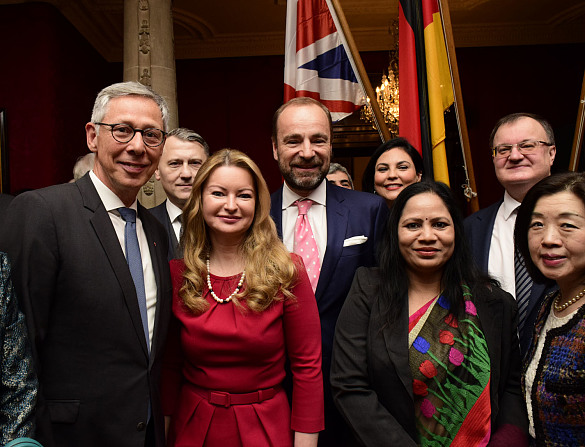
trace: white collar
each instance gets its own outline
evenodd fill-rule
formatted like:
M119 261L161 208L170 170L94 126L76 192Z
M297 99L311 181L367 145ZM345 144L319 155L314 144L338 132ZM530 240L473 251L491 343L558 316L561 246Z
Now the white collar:
M316 203L321 205L326 206L326 186L327 180L323 180L318 187L313 190L307 197L303 197L292 191L289 187L285 181L283 186L282 209L285 209L293 205L294 202L300 199L309 199Z
M175 221L181 214L182 216L182 209L177 206L174 204L168 199L166 201L166 209L171 223Z
M516 200L506 191L505 190L503 205L503 216L506 221L510 218L510 217L517 209L521 204L521 203Z
M89 174L92 181L103 204L107 212L123 207L126 207L120 198L99 179L92 170ZM135 199L131 206L127 207L137 211L137 199Z

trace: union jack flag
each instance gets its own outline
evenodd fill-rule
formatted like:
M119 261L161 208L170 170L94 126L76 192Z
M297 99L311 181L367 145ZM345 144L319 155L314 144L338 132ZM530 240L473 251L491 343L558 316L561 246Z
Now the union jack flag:
M329 0L288 0L287 5L286 40L285 44L284 101L300 96L311 97L319 101L329 108L334 122L338 121L349 115L365 104L364 91L336 14Z

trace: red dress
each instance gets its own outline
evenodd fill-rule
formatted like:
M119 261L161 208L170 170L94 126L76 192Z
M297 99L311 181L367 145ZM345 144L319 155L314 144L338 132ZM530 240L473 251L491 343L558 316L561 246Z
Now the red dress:
M171 273L173 281L173 319L168 338L162 382L163 413L172 418L167 445L176 447L211 446L292 446L292 431L314 433L324 429L321 360L321 336L317 305L304 267L299 268L299 282L293 290L296 300L275 301L268 309L260 313L247 310L244 314L231 302L221 304L216 302L205 286L203 294L211 306L205 313L195 316L185 311L177 293L182 284L184 265L181 260L171 261ZM277 387L275 396L259 403L225 406L210 403L205 394L206 390L242 394L267 389ZM234 291L241 276L223 277L211 276L212 288L219 297L225 298ZM285 393L280 386L285 376L285 359L289 357L293 379L293 395L292 412ZM300 265L297 257L294 264Z

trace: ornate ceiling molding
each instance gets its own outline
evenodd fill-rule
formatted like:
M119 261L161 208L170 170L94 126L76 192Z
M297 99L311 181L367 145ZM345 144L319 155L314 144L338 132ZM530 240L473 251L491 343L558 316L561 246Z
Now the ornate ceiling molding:
M568 8L551 17L548 22L552 25L560 26L565 24L572 23L577 23L581 28L581 32L585 35L585 2L581 1L580 2L571 7Z
M520 20L511 20L510 13L501 7L507 3L503 0L451 0L450 5L456 47L575 43L585 42L585 2L565 0L515 0L515 10L523 8L520 4L531 5L530 14ZM286 0L273 0L272 7L263 9L265 13L254 27L244 20L232 22L227 34L221 21L222 15L210 16L204 12L210 10L197 2L182 1L179 8L173 8L175 53L178 59L199 58L214 58L279 55L284 53L284 23L283 16ZM44 0L59 9L64 15L105 59L111 62L118 62L123 60L123 26L124 0ZM389 50L392 44L388 29L389 23L395 18L398 8L398 0L340 0L353 33L354 39L360 51L376 51ZM220 0L223 10L243 0ZM0 0L0 4L26 3L26 0ZM497 17L490 22L485 22L486 17Z
M205 40L213 38L215 34L213 26L200 17L188 11L174 8L173 11L173 20L175 28L175 39L183 37L185 34L194 39Z

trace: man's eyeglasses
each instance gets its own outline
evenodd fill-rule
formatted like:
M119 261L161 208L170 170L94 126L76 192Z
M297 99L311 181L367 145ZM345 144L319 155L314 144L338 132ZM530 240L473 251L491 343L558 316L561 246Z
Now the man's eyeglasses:
M530 154L534 152L539 145L552 146L554 145L545 141L535 140L527 140L522 142L514 144L500 144L493 148L493 158L505 158L509 157L514 147L517 147L518 151L523 155Z
M132 140L137 132L141 133L144 144L152 148L160 146L165 140L166 136L166 132L157 128L136 129L127 124L112 124L97 122L93 124L109 127L113 138L120 143L127 143Z

